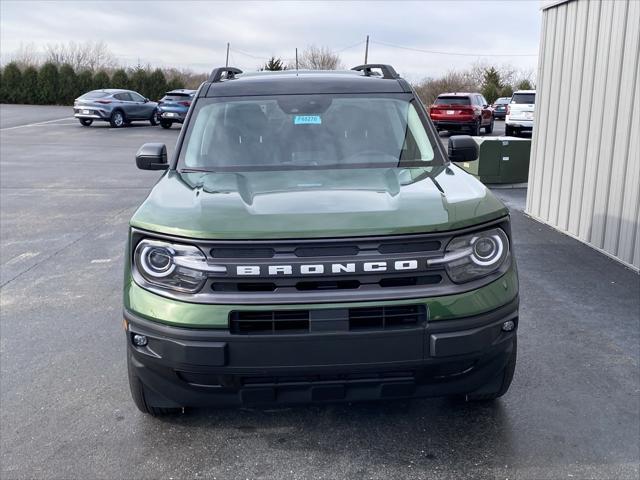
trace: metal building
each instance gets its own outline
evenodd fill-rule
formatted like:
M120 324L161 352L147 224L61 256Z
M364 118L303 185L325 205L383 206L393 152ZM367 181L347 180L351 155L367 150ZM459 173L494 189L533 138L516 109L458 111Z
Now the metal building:
M543 15L537 85L536 112L532 145L526 212L533 217L590 245L635 269L640 269L640 0L561 0L543 2Z

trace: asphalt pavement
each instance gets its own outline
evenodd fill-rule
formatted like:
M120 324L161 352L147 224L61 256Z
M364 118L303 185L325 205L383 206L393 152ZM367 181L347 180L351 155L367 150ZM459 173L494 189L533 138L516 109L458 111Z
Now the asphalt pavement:
M138 412L130 399L126 373L121 290L127 222L160 174L135 169L134 154L143 142L165 142L171 152L179 131L144 125L112 130L106 123L86 128L69 117L70 108L2 106L0 110L0 444L0 479L58 478L63 479L199 478L330 479L462 479L637 479L639 474L640 388L640 277L604 255L523 215L525 189L495 190L512 209L514 248L520 272L521 294L519 357L513 385L507 395L493 404L467 404L445 399L267 409L194 410L178 417L155 419Z

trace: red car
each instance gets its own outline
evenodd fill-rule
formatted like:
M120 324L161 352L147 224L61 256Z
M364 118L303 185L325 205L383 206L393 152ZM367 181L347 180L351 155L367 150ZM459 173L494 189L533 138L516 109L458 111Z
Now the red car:
M492 133L494 123L493 112L485 98L479 93L445 93L438 96L434 103L430 108L430 116L438 131L442 130L446 130L450 132L463 130L470 131L472 135L476 136L480 134L480 129L483 128L487 134Z

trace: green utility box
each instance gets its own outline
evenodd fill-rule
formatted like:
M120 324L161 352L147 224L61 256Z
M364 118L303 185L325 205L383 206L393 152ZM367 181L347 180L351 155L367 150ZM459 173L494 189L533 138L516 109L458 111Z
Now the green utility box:
M472 174L485 184L506 184L527 183L530 157L531 140L511 137L474 137L479 146L479 157L476 161L460 163L459 165L468 172Z

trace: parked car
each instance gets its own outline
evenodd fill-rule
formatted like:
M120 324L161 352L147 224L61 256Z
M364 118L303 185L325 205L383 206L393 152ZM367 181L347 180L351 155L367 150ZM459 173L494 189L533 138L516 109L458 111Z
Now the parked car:
M535 112L535 90L519 90L514 93L507 108L507 114L505 118L505 135L510 136L517 136L524 132L532 132Z
M134 91L119 89L103 89L89 92L74 100L74 115L83 126L90 126L94 120L109 122L113 128L119 128L127 125L134 121L148 121L153 125L157 125L156 115L157 103L150 100Z
M506 117L507 107L511 100L511 97L501 97L497 99L492 105L493 113L494 118L499 119L503 119Z
M438 131L445 130L452 132L463 131L469 131L472 135L476 136L480 134L480 129L484 128L486 133L492 133L494 124L493 113L485 98L480 93L445 93L438 96L434 103L429 109L430 116Z
M171 127L173 123L183 123L196 91L184 89L177 89L166 93L164 97L158 102L157 117L159 122L162 127L167 129Z
M388 65L363 65L343 73L311 71L262 72L245 75L234 67L215 68L192 105L170 164L165 144L145 143L136 154L137 167L164 172L131 220L125 255L123 326L131 394L138 409L153 416L180 412L186 407L259 405L443 396L486 401L503 396L512 382L517 356L518 298L517 268L511 247L510 211L482 183L453 163L476 160L479 146L469 135L451 137L446 151L413 88Z

